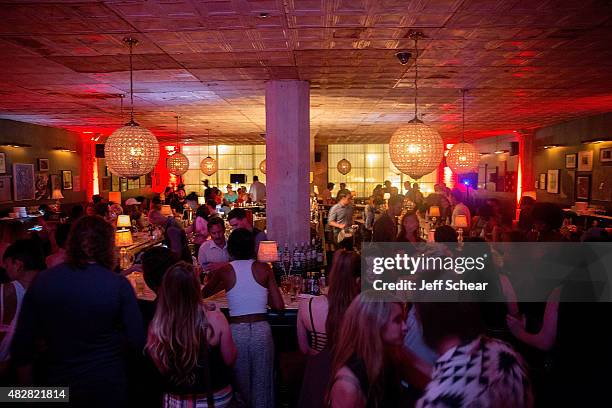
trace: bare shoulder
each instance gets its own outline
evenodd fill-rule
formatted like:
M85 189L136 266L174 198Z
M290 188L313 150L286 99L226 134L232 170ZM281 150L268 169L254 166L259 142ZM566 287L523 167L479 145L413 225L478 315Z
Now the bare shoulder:
M358 379L356 377L351 370L346 367L342 367L336 374L334 378L334 383L331 392L331 406L335 408L354 407L365 407L365 399L361 391Z

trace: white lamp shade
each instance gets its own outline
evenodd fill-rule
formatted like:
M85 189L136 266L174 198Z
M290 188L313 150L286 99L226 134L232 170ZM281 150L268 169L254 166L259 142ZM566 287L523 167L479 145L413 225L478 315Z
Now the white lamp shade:
M60 189L55 189L57 190L53 190L51 199L53 200L57 200L64 199L64 197Z
M440 217L440 208L437 206L431 206L429 209L429 216L432 217Z
M127 228L131 227L131 223L130 216L128 215L119 215L117 219L117 226L118 228L127 227Z
M206 204L206 200L204 196L200 196L199 198L198 196L198 203L199 205L203 205Z
M107 166L112 173L121 177L134 178L151 172L157 163L159 158L159 144L155 136L148 130L140 126L134 122L131 122L118 129L109 136L104 146L105 157Z
M317 195L319 195L319 191L318 186L315 185L313 188L314 193Z
M265 262L274 262L278 261L278 247L276 241L260 241L257 257L258 261Z
M162 205L161 210L161 215L166 216L171 216L173 215L172 210L170 205Z
M456 228L466 228L468 227L467 222L467 217L464 215L456 215L454 219L454 223Z
M121 231L116 231L115 236L115 245L119 247L128 246L129 246L133 244L132 235L130 230L119 230Z

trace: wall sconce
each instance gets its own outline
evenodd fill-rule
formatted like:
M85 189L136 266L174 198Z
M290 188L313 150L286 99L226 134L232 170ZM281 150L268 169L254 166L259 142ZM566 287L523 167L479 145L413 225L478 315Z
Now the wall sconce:
M65 147L57 146L52 149L54 150L69 153L76 153L76 150L67 148Z
M19 148L28 148L33 146L29 144L28 144L13 142L3 142L5 143L1 143L0 146L6 147Z

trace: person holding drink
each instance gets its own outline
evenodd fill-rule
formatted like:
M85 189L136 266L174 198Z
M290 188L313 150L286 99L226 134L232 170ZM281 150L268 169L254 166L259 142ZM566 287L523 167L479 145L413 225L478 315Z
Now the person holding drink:
M208 222L208 231L212 239L204 242L200 247L198 253L198 262L204 273L214 272L221 269L229 263L230 257L227 248L227 242L225 238L225 221L221 218L216 216L210 218Z

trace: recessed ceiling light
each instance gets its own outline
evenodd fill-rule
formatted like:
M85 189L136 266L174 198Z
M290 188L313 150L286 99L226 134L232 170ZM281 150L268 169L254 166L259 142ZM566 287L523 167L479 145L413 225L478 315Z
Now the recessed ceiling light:
M266 19L266 18L270 17L269 13L263 12L261 12L258 16L258 18L262 19Z

